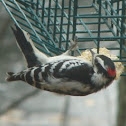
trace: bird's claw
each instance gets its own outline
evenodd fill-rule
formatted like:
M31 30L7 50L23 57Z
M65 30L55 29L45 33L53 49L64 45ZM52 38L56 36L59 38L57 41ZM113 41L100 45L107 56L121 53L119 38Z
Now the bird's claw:
M78 47L78 38L79 37L75 36L73 41L72 38L70 41L71 45L69 49L71 51L73 51L77 49Z

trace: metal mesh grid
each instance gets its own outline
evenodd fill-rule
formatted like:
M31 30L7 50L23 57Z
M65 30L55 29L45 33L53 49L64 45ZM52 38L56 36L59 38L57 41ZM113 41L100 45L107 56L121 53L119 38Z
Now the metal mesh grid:
M126 63L126 55L125 57L126 47L125 43L126 41L126 5L125 0L93 0L87 4L81 0L1 0L1 1L8 12L16 24L18 25L30 33L32 39L35 43L37 48L49 55L59 54L65 51L69 46L69 40L75 36L78 36L78 40L79 48L76 53L80 54L82 50L93 48L97 48L99 53L99 47L105 47L112 51L112 53L116 53L119 58L120 59L115 61L119 61L124 62L124 66L126 66L125 61ZM126 75L125 73L121 75Z

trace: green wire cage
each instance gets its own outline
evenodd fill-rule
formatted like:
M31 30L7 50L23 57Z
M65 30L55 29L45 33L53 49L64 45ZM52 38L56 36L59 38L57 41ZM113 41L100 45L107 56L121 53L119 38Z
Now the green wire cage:
M31 35L31 39L35 42L36 47L41 51L51 56L54 55L58 55L67 50L69 46L70 39L73 39L75 35L78 36L78 43L79 47L75 53L76 56L77 52L79 54L84 50L93 48L97 48L98 52L100 47L105 47L108 49L113 51L113 53L116 53L120 60L115 60L115 62L121 61L126 67L126 43L125 45L126 39L126 0L92 0L85 2L87 0L0 0L15 23L20 27L26 30ZM126 73L121 74L126 76Z

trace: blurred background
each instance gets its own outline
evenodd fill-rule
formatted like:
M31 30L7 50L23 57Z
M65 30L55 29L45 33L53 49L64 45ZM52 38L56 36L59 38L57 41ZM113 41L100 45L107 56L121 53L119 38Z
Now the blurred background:
M14 25L8 14L0 2L0 126L126 126L126 87L125 83L126 77L122 77L120 80L122 81L114 81L113 84L106 89L94 94L84 97L79 97L59 95L45 91L39 90L32 87L25 83L21 82L15 82L9 83L5 81L6 76L6 72L13 71L17 72L23 70L26 66L24 59L21 53L16 44L15 39L10 27Z

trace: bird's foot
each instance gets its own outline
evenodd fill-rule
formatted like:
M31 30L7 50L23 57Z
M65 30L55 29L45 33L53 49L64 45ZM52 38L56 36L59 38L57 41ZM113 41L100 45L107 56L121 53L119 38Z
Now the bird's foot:
M75 36L73 41L72 38L70 41L71 45L69 49L69 51L73 51L77 49L78 47L78 38L79 37Z

